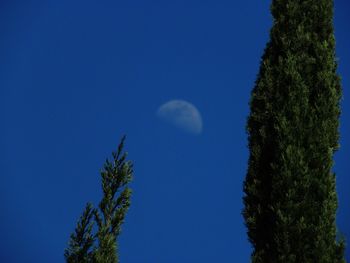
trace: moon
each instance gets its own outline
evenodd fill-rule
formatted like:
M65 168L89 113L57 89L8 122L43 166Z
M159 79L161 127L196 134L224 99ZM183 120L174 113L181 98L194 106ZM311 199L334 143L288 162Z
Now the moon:
M161 105L157 111L157 115L161 120L174 126L186 132L193 134L201 134L203 125L202 122L202 118L200 113L198 109L191 103L184 100L171 100Z

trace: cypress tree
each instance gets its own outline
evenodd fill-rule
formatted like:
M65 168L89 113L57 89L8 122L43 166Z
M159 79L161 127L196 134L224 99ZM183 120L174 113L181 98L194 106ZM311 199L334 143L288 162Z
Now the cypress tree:
M125 215L130 205L131 189L126 185L131 181L133 172L131 161L126 161L127 153L122 153L124 144L125 137L124 136L116 152L112 152L113 158L112 162L106 160L103 170L101 170L103 197L99 205L101 213L96 209L95 212L95 219L98 227L98 231L96 236L98 240L98 245L94 254L95 262L100 263L115 263L119 262L117 250L117 237L120 233L121 225L124 221ZM119 196L115 195L119 192Z
M247 123L247 129L250 153L246 178L244 184L244 205L243 214L248 231L248 237L253 247L251 258L253 263L264 262L316 262L320 263L333 262L344 262L344 241L337 238L337 231L335 223L337 206L337 198L335 186L335 175L332 169L334 152L338 149L341 88L340 79L336 71L335 42L333 26L333 0L273 0L271 6L273 18L273 26L270 32L270 37L261 60L260 70L251 95L250 112Z
M65 254L66 261L69 263L74 263L79 262L84 263L91 262L90 258L92 258L92 247L96 238L92 234L93 223L92 219L94 211L92 205L88 203L83 213L78 222L74 233L71 234L69 243L69 247L66 249Z
M123 152L125 137L124 135L119 145L117 152L112 153L113 157L111 161L107 159L101 172L103 196L99 204L98 208L94 208L88 203L76 227L75 232L71 235L68 248L65 251L65 258L68 263L119 263L117 247L117 238L121 230L121 226L124 221L125 216L130 204L131 191L127 184L132 180L133 168L131 161L126 161L127 153ZM92 233L95 228L97 233Z

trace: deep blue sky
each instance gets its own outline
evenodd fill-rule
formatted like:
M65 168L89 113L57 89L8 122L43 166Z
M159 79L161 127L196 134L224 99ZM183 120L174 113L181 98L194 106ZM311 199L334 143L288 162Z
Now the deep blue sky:
M179 263L248 262L251 249L247 239L242 217L242 183L245 176L248 155L245 128L249 99L271 24L268 1L191 0L163 1L71 1L28 1L0 0L0 212L0 262L15 263L63 263L63 251L86 201L97 203L101 196L99 171L104 161L116 147L122 134L127 134L126 148L135 166L132 205L127 216L120 239L120 254L122 263ZM336 0L335 22L339 67L344 89L341 124L341 148L335 157L339 200L338 223L340 230L350 238L349 177L350 136L350 39L349 22L350 4L345 0ZM190 101L200 110L203 120L203 132L199 135L187 134L159 120L155 115L159 106L170 99L184 99Z

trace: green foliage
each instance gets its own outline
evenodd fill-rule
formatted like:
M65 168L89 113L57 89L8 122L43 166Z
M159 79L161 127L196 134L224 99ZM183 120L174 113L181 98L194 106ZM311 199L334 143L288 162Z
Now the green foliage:
M117 237L120 233L122 224L130 204L131 191L128 185L132 178L133 173L132 162L126 161L127 153L123 152L125 137L123 137L119 145L117 152L112 153L113 158L111 161L107 159L101 172L103 197L99 204L99 209L93 209L91 204L88 204L76 227L75 232L71 236L69 246L65 252L65 258L68 263L83 263L87 262L100 263L119 263L117 249ZM92 234L96 222L96 233Z
M335 189L335 176L332 170L334 153L338 148L339 135L338 131L339 123L341 91L340 79L336 72L335 44L333 28L333 0L273 0L271 7L274 23L270 33L270 38L262 58L260 69L252 94L250 105L251 112L247 124L250 154L246 179L244 183L244 208L243 213L248 231L248 237L253 246L252 263L262 262L344 262L344 241L337 241L335 219L337 204L337 197Z
M65 254L66 261L69 263L75 263L79 262L82 263L91 262L90 258L92 257L92 253L91 249L96 238L92 234L93 223L91 220L93 216L93 211L92 204L88 203L83 213L78 222L74 233L70 236L69 247L66 249Z

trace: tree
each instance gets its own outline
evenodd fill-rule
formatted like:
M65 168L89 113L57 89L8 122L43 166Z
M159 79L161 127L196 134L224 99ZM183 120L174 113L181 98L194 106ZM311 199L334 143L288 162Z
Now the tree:
M334 152L338 149L341 88L340 79L336 72L337 66L335 54L335 43L333 25L333 0L272 0L271 10L274 20L269 40L262 57L259 73L251 96L250 107L251 112L247 122L247 129L250 153L246 178L244 183L243 212L249 240L253 247L251 259L253 263L264 262L344 262L344 240L338 240L335 222L337 205L337 198L335 186L335 175L332 170Z
M72 233L70 238L69 245L65 252L66 261L69 263L82 262L82 263L87 262L91 262L90 258L92 258L92 247L94 243L95 238L92 234L93 221L91 220L93 215L93 211L92 204L88 203L83 213L78 222L74 233Z
M86 263L90 262L97 263L115 263L119 262L117 250L117 238L121 230L121 226L124 221L125 216L130 204L131 191L128 185L132 178L133 173L132 162L126 161L127 153L123 152L123 148L125 139L124 135L119 145L117 152L112 153L113 158L111 162L107 159L101 172L103 197L99 204L98 210L88 203L76 227L75 232L71 235L68 248L65 251L65 258L68 263ZM94 229L97 229L95 234L92 233Z

